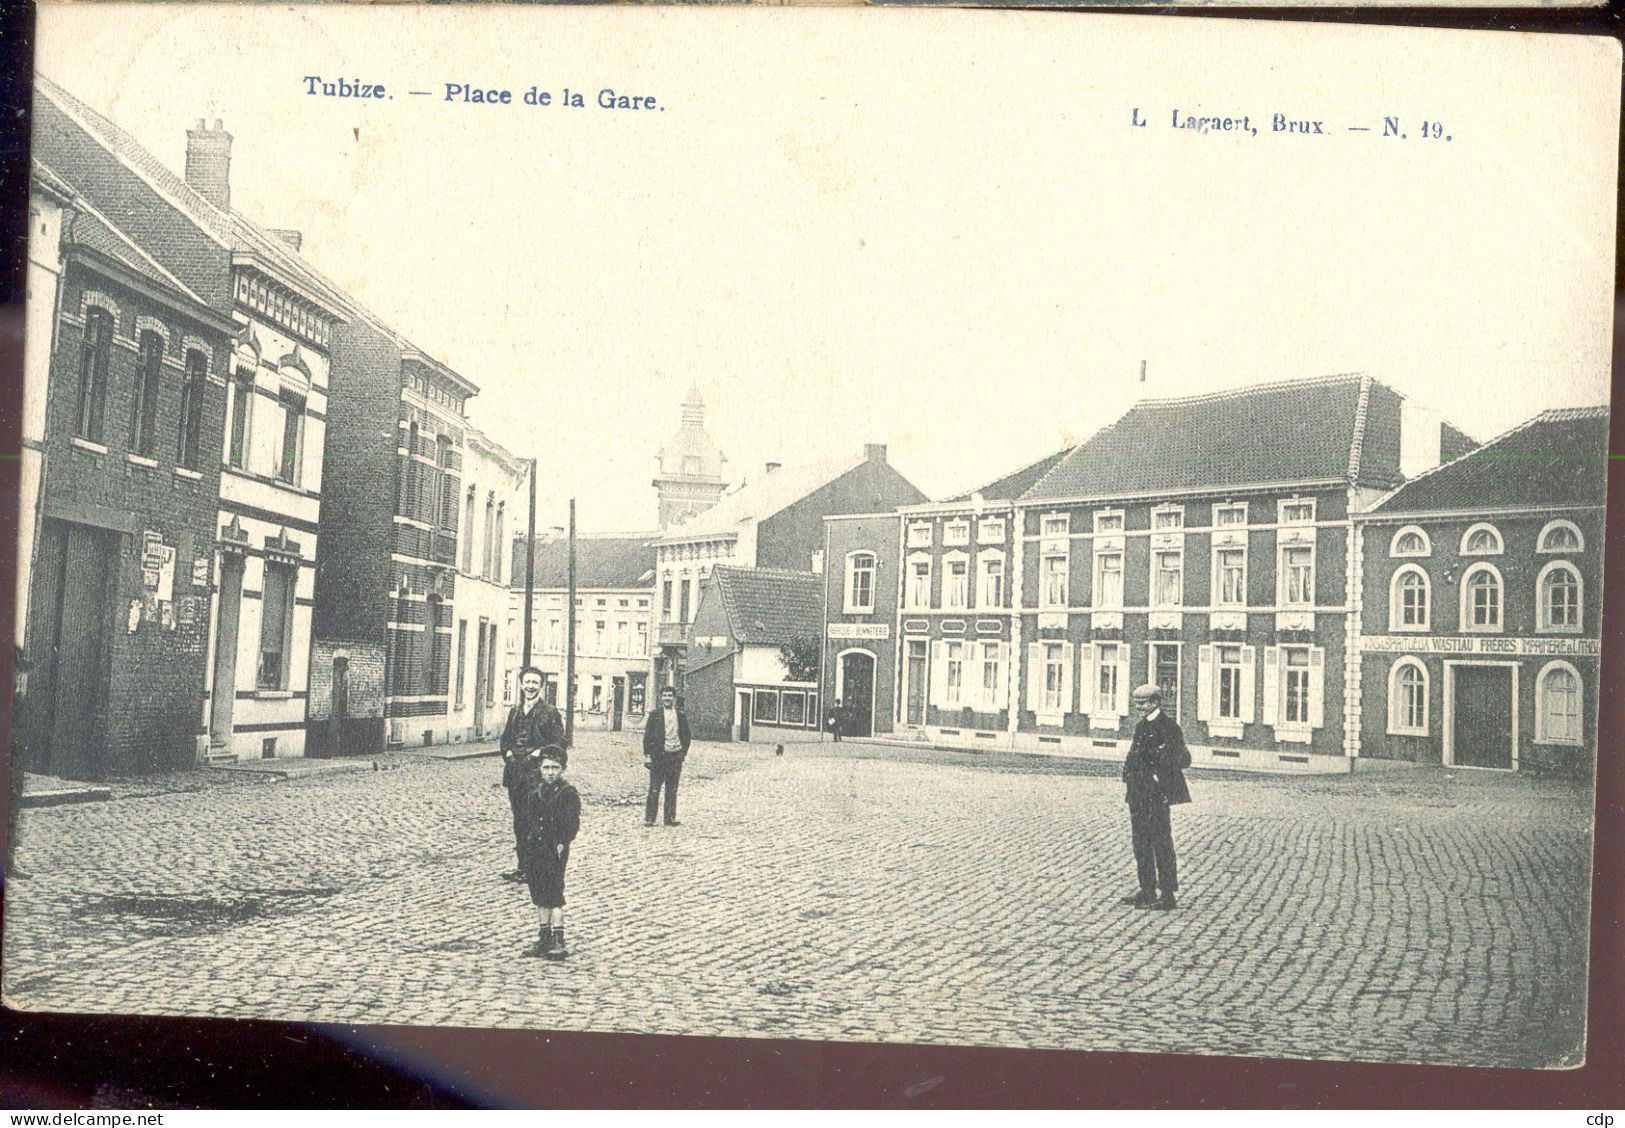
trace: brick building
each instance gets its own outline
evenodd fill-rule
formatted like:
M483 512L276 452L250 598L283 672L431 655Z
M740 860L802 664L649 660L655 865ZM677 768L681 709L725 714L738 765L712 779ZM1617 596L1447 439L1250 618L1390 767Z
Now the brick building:
M1528 768L1589 776L1594 762L1599 700L1604 515L1609 419L1607 407L1550 410L1452 463L1415 478L1354 520L1356 551L1360 563L1354 676L1363 706L1357 754L1490 769Z
M885 445L868 444L860 459L784 467L768 462L759 476L744 482L709 509L681 525L670 528L655 542L655 572L660 632L654 666L656 684L673 684L683 668L692 621L700 600L700 588L715 566L767 567L793 571L822 571L825 517L833 514L882 512L926 500L925 496L887 462Z
M825 713L839 700L842 704L848 732L856 736L889 734L895 731L898 648L901 515L894 513L833 515L826 518L825 560L829 563L820 575L824 612L824 638L821 685L826 696Z
M576 539L575 651L575 727L614 730L641 724L649 704L648 682L654 595L650 545L657 533L587 535ZM537 542L534 566L532 620L532 663L544 673L544 697L557 705L563 701L566 675L569 544L563 537ZM522 623L525 580L524 541L514 543L510 598L513 617Z
M817 740L821 729L818 659L822 617L822 580L817 574L773 568L738 568L720 564L712 569L694 618L689 660L681 691L694 736L701 739L777 741Z

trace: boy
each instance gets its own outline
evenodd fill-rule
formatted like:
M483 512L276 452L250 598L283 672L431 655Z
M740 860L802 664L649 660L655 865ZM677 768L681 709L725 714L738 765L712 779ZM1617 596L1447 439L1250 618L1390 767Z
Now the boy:
M525 871L532 901L538 910L539 940L522 955L559 960L569 955L564 942L564 879L570 844L579 830L580 802L578 791L561 777L567 762L567 752L559 745L548 745L538 752L539 770L531 785L530 797L524 808L526 827Z

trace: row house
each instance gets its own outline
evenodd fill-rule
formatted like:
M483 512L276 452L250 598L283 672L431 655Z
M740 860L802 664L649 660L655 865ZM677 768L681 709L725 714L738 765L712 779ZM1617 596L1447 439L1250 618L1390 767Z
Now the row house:
M881 512L927 500L925 495L888 463L884 444L867 444L860 459L786 467L767 462L760 475L724 495L715 505L680 525L671 526L655 543L655 574L660 621L659 650L653 661L656 684L677 684L684 669L703 584L716 566L760 567L817 572L823 570L824 518L832 514Z
M575 539L575 607L569 608L570 543L564 538L553 538L535 545L531 622L532 648L530 663L543 672L543 697L557 705L564 703L570 624L574 618L575 672L574 727L616 731L628 725L641 726L650 705L649 684L654 591L649 548L657 533L596 534ZM511 617L522 623L525 584L524 541L514 543L510 595ZM514 669L523 663L522 653L514 651Z
M772 568L738 568L720 564L713 569L695 616L690 662L683 684L685 706L695 738L716 740L801 741L818 739L822 729L818 680L823 604L822 577L815 573Z
M1358 619L1352 658L1363 709L1357 754L1473 768L1530 769L1589 777L1595 761L1600 669L1604 511L1609 424L1607 407L1549 410L1468 455L1409 482L1355 520L1359 562Z

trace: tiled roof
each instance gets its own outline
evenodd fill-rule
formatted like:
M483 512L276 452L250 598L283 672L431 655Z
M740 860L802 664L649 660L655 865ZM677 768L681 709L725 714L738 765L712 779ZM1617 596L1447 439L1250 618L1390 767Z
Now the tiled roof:
M741 644L784 644L799 635L818 638L822 632L823 602L822 578L814 573L768 568L741 568L730 566L717 566L712 569L708 585L708 597L721 598L734 637Z
M862 463L855 458L782 467L770 473L765 472L722 497L715 505L684 524L668 528L661 543L678 543L701 538L737 533L741 524L749 520L762 521L795 503Z
M614 536L578 536L576 540L576 588L581 589L628 589L653 587L654 552L652 546L654 533ZM536 589L564 589L568 583L569 544L567 539L555 539L536 545L534 585ZM515 541L514 562L510 583L514 589L522 590L525 586L524 539Z
M1461 457L1417 477L1382 500L1372 511L1382 513L1417 513L1516 508L1600 505L1605 501L1610 412L1606 406L1549 410Z
M1023 500L1109 497L1274 483L1346 480L1358 465L1369 377L1347 374L1174 399L1141 401L1115 422L1073 449L1023 494Z
M947 502L969 502L977 493L986 501L1009 501L1020 497L1068 454L1074 447L1069 445L1021 468L1005 475L975 490L947 498Z

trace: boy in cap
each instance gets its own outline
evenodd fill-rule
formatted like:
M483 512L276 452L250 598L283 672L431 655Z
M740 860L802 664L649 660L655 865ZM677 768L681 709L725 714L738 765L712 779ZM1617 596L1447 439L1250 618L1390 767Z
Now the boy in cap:
M577 790L561 777L569 756L560 745L548 745L535 754L540 765L524 809L526 818L526 876L531 898L538 912L538 941L522 955L558 960L569 955L564 942L564 878L571 843L579 830L580 802Z

